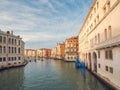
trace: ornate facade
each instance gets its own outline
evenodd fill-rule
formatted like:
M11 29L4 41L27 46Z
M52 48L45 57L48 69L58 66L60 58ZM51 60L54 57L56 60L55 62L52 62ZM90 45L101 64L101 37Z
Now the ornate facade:
M12 31L10 32L8 32L10 31L4 32L0 30L0 69L7 68L14 66L18 66L23 64L24 62L24 41L23 43L22 38L19 37L21 36L15 36Z

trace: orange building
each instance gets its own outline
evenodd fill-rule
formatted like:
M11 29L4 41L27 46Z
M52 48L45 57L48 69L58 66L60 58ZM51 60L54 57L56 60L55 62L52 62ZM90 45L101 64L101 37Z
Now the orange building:
M75 61L78 56L78 36L74 36L65 40L65 60L68 61Z

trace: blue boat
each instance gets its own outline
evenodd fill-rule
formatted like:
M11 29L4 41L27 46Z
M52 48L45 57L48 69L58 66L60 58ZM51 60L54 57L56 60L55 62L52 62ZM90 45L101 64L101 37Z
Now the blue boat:
M86 78L86 67L84 62L79 61L78 57L75 62L75 64L76 68L80 68L82 72L84 78Z
M77 68L85 68L85 63L84 62L80 62L78 58L77 58L75 62L76 69Z

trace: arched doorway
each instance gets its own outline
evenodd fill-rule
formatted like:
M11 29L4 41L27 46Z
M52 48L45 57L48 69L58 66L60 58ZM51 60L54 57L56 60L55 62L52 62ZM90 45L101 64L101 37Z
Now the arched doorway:
M97 72L97 56L95 52L93 52L93 56L94 64L94 71Z
M91 59L91 53L88 54L89 64L89 69L92 70Z

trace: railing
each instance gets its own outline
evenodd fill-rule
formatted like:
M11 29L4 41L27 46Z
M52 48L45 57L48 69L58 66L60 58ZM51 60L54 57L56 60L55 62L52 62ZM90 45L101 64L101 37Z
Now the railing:
M114 37L104 41L100 43L95 45L93 48L99 49L100 48L105 48L115 46L120 44L120 35Z

